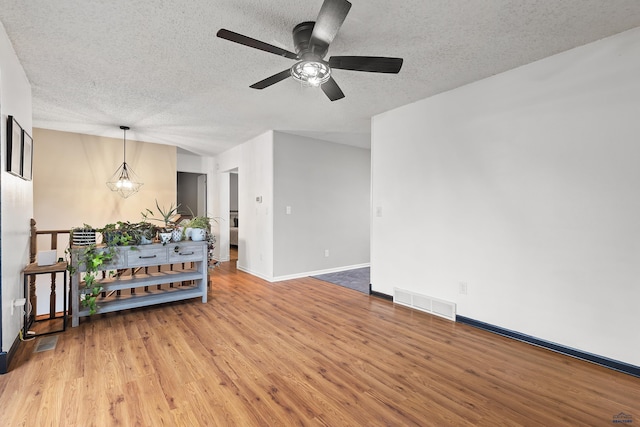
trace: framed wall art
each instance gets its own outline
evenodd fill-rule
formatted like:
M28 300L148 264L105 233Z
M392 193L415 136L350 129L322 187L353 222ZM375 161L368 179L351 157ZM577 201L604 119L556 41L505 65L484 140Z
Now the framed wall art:
M8 172L18 176L22 176L22 172L21 168L22 164L22 129L13 116L8 116L7 121L7 140L6 155L7 163L6 167Z
M33 139L23 128L22 132L21 169L21 176L26 180L32 180L32 171L33 149Z

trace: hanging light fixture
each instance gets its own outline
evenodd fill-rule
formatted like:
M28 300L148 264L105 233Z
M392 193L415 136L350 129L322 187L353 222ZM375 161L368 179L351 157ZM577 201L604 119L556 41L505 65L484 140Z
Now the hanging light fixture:
M118 193L121 197L126 198L137 192L143 184L139 180L132 168L126 163L126 131L130 129L128 126L120 126L124 133L123 140L123 162L106 184L111 190Z

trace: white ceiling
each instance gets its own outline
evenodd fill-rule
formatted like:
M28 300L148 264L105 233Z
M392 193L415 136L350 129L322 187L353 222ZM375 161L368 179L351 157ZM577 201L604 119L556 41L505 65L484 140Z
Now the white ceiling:
M271 129L361 146L369 145L370 118L374 115L640 25L640 0L352 0L353 6L327 55L403 56L404 66L398 75L378 74L336 70L333 76L347 97L331 103L319 89L303 88L290 79L260 91L248 86L292 65L294 61L217 38L216 33L221 27L294 51L290 30L301 21L315 20L323 0L195 0L185 1L153 0L0 0L0 18L32 85L34 127L121 138L120 124L130 126L129 139L174 145L198 154L214 155Z

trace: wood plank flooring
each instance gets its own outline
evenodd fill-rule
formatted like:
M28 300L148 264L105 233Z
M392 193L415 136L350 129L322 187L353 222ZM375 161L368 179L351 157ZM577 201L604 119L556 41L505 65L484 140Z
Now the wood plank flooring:
M235 270L229 261L214 271L207 305L197 300L86 318L79 326L60 334L56 350L33 354L36 340L22 343L7 375L0 376L0 424L4 426L358 426L499 426L610 426L620 412L632 416L633 425L640 424L640 379L403 307L375 297L310 278L269 283Z

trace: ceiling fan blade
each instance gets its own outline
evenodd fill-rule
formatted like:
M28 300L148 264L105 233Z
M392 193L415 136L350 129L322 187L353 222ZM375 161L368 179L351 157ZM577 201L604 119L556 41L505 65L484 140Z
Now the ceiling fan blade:
M243 45L271 53L291 59L297 59L297 55L294 53L258 40L224 29L220 29L217 33L218 37Z
M283 71L269 77L250 86L251 88L258 89L263 89L281 81L291 76L291 72L289 68Z
M355 56L333 56L329 58L329 66L332 68L357 71L384 73L398 73L403 65L403 58L379 57Z
M335 101L344 98L344 94L333 78L334 77L330 77L328 81L321 85L321 88L326 95L331 101Z
M330 44L333 40L343 23L351 7L351 3L346 0L325 0L321 8L315 23L310 40L309 45L312 51L321 57L325 56Z

